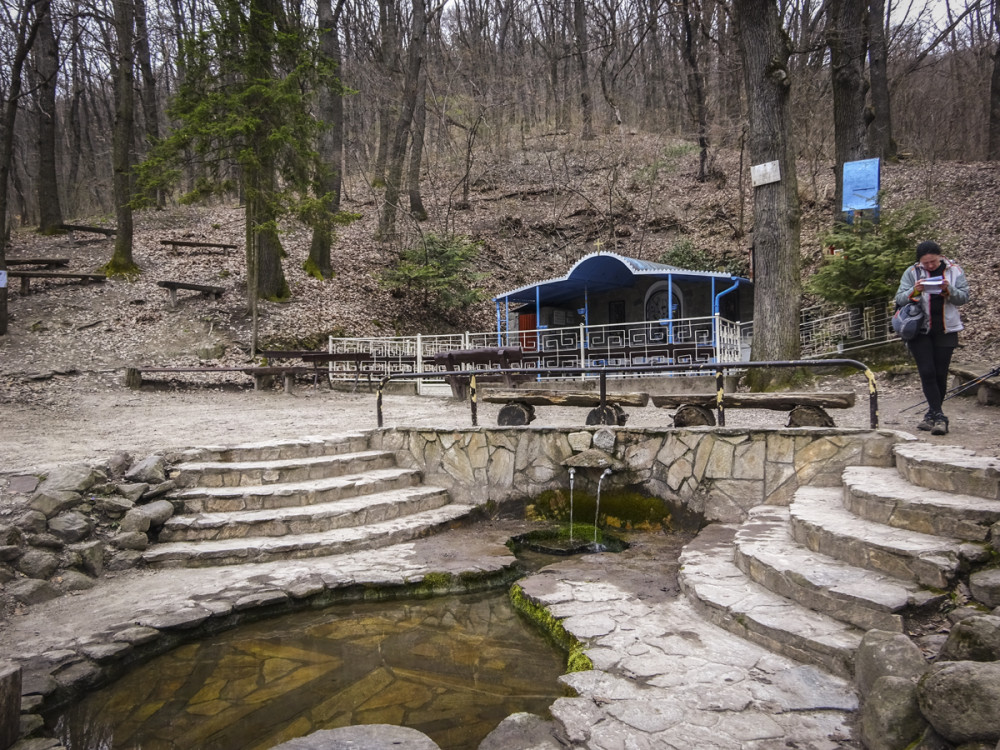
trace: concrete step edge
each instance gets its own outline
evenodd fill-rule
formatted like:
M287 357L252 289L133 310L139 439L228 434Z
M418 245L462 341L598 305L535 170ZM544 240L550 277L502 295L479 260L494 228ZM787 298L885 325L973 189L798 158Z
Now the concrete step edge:
M982 553L982 548L974 544L880 524L854 515L843 507L843 488L802 487L797 490L789 507L791 532L794 539L810 549L859 567L884 573L905 580L909 580L934 588L948 588L960 571L966 556L975 557Z
M445 488L415 486L311 505L268 509L174 516L166 522L160 536L162 541L189 541L214 539L225 533L225 538L244 538L254 536L280 536L296 534L295 527L310 524L322 527L313 530L317 532L354 525L366 525L373 516L388 516L394 512L397 517L405 512L421 511L447 504L451 498Z
M267 461L233 462L195 462L177 465L171 471L170 475L181 487L200 486L210 487L237 486L248 483L261 484L279 483L309 476L333 476L354 471L360 471L372 465L384 467L395 465L395 455L387 451L364 451L332 455L325 455Z
M264 460L355 451L368 449L369 435L363 432L349 432L325 436L306 436L301 438L245 443L228 446L207 446L190 449L183 454L185 461L223 461L246 460L253 456L260 460Z
M766 589L748 578L733 562L735 526L713 525L706 528L682 550L680 577L682 589L698 610L714 623L738 635L778 653L819 666L845 678L852 675L854 654L861 641L862 631L848 624L812 610Z
M860 467L846 467L843 474L845 507L855 514L876 522L924 533L973 541L987 540L991 525L1000 520L1000 501L975 496L925 488L908 482L894 468Z
M344 552L381 547L430 534L465 517L474 510L474 506L452 503L435 509L361 527L351 527L324 532L278 537L253 537L240 539L192 542L171 542L152 546L143 553L142 558L146 564L159 567L182 566L209 566L261 562L279 559L297 559L339 554Z
M972 451L954 445L941 445L916 441L897 444L893 447L898 472L909 482L929 489L973 495L994 500L1000 500L1000 459L978 455Z
M922 588L917 584L858 567L804 547L792 538L789 526L790 514L788 508L779 506L760 506L751 511L748 520L738 528L734 541L734 561L738 568L752 580L777 594L793 600L806 607L851 624L863 630L874 628L902 632L905 614L929 607L940 601L943 596Z

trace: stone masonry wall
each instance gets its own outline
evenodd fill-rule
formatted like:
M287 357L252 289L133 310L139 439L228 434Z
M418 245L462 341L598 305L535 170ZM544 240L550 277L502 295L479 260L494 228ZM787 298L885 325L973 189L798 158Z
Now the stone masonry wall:
M567 459L586 466L588 457L593 468L578 468L577 482L595 481L606 465L614 471L604 486L629 486L680 504L710 521L737 522L744 519L749 508L764 503L789 505L796 488L805 485L840 485L840 474L846 465L893 466L892 445L908 438L891 431L803 428L756 430L733 428L701 428L658 430L596 427L570 431L548 428L471 428L448 432L403 428L372 432L370 448L395 451L399 465L422 470L428 482L451 489L455 500L477 504L532 497L547 489L567 486Z

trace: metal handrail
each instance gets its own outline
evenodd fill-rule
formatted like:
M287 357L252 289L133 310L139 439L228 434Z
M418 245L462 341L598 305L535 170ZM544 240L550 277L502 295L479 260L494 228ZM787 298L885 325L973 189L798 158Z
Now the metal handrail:
M800 360L740 362L737 367L732 363L714 363L675 365L636 365L605 367L539 368L521 368L466 370L446 372L449 377L469 378L472 425L478 426L476 387L476 377L484 375L507 375L526 374L534 376L541 374L556 375L567 375L596 374L600 376L600 408L603 412L607 402L606 374L682 372L689 374L701 372L714 372L716 380L716 405L718 426L725 426L724 395L724 372L732 369L801 367L805 368L828 367L849 367L860 370L865 374L869 389L869 412L871 429L878 429L879 424L878 415L877 388L873 372L864 363L851 359L831 359L827 360ZM389 381L414 379L426 375L423 373L390 373L381 379L377 392L377 423L379 428L383 428L383 391Z

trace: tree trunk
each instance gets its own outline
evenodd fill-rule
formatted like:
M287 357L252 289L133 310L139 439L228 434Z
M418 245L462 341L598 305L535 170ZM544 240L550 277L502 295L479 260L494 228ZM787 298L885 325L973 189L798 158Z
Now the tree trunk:
M158 141L160 136L159 123L159 110L157 92L157 81L152 68L145 0L135 0L135 17L136 31L135 50L139 69L142 77L141 98L146 147L149 148ZM157 208L164 208L165 198L162 190L158 190L155 196L151 196Z
M121 275L134 273L139 270L133 259L133 220L131 204L132 194L132 147L134 122L134 0L113 0L116 37L116 59L113 72L115 84L115 113L112 141L113 194L114 198L116 221L115 247L111 260L105 267L106 274Z
M34 51L38 85L37 95L38 109L38 129L37 136L38 158L38 171L37 194L39 206L39 231L44 234L56 232L64 222L62 214L59 193L59 180L56 159L56 85L59 66L58 49L55 38L50 4L49 0L44 0L37 8L40 18L38 34Z
M422 65L418 74L418 80L413 122L409 166L407 180L409 196L409 203L411 215L418 221L427 221L428 215L422 200L420 181L426 126L426 91L427 79L426 66Z
M872 156L887 160L896 159L896 143L893 139L887 64L888 52L885 31L885 0L869 0L868 28L869 32L869 49L868 54L871 91L872 119L869 129L869 152Z
M291 295L281 264L282 249L277 229L278 209L276 204L277 180L275 154L267 141L275 126L273 118L281 118L281 113L267 112L267 107L261 106L263 113L254 131L248 135L248 146L257 156L256 160L246 164L242 170L246 196L246 214L248 266L254 269L248 275L250 297L277 301L286 299ZM276 25L281 9L276 0L250 0L249 13L249 32L247 38L247 76L250 81L271 79L274 75L273 58L277 42Z
M587 60L589 43L588 38L587 20L584 0L574 0L574 53L577 65L579 79L582 120L582 126L581 139L589 140L594 139L592 94Z
M994 50L989 105L988 145L987 160L993 161L1000 160L1000 9L994 1L992 11L993 26L996 32L997 42Z
M309 254L305 267L306 272L323 279L333 278L331 255L333 232L331 222L333 216L340 211L343 141L343 101L339 79L333 79L332 75L319 86L317 107L319 118L325 126L320 135L318 143L317 191L324 205L326 215L318 218L314 223ZM335 11L330 0L318 0L319 52L322 62L339 72L341 63L341 53L339 37L339 22L345 0L338 0Z
M378 237L383 241L391 241L396 237L395 226L407 145L416 104L419 74L423 61L423 47L426 34L426 8L423 0L415 0L413 4L412 29L407 61L404 95L401 105L399 117L396 123L389 155L388 171L386 181L385 200L379 222Z
M754 322L752 359L758 361L797 359L800 353L799 320L801 283L800 276L800 212L791 128L789 60L790 46L774 0L734 0L733 7L742 58L749 111L748 147L752 165L778 161L780 180L754 188ZM748 376L755 391L764 387L772 380L788 379L786 369L771 374L755 368Z
M866 132L867 128L865 102L868 86L865 76L865 60L867 49L867 38L864 19L865 0L830 0L827 11L827 41L831 55L831 66L835 145L835 215L840 216L843 209L843 166L847 162L864 158L866 151Z
M701 25L700 13L696 18L691 17L698 9L692 10L689 0L682 0L682 20L684 35L684 54L688 72L688 94L692 101L692 112L697 125L700 154L697 181L705 182L708 150L708 120L704 78L699 62L699 46L695 37L695 24Z

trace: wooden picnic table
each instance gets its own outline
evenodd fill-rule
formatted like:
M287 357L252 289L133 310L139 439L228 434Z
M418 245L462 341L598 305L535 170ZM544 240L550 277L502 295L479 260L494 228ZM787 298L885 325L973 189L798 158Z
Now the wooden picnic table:
M5 263L9 266L37 266L46 269L69 266L69 258L7 258Z
M30 279L73 280L86 284L92 282L103 282L107 279L105 274L97 273L76 273L52 271L28 271L10 270L7 275L11 278L21 278L21 294L27 296L30 292Z

